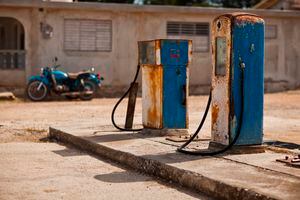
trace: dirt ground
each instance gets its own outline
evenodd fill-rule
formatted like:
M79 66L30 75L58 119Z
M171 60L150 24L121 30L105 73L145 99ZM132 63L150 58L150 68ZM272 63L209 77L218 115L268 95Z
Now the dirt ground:
M4 143L0 144L0 200L21 199L45 199L49 200L66 199L74 200L79 199L110 199L114 200L125 199L187 199L189 200L196 199L208 199L208 198L171 185L136 172L124 169L113 163L96 158L74 149L65 147L55 143L39 143L27 142L15 143Z
M115 130L110 121L111 110L117 99L95 99L89 102L77 101L51 101L38 103L20 100L12 101L0 101L0 199L130 199L200 199L207 199L207 197L200 196L165 184L146 176L123 169L109 162L94 158L81 152L44 140L47 136L49 126L67 124L71 122L79 125L88 119L94 124L111 131ZM300 90L281 93L265 94L264 131L266 140L276 140L300 144ZM206 106L207 96L191 96L189 102L190 134L196 129ZM124 125L127 101L120 106L116 114L116 122ZM134 124L141 128L141 99L138 99ZM201 134L206 138L210 138L210 116L209 116Z
M108 129L115 130L111 125L110 117L111 111L117 99L95 99L88 102L78 101L58 101L40 102L38 103L18 100L13 102L9 101L4 101L0 102L0 143L15 141L39 141L40 138L47 136L48 129L50 125L69 123L70 122L81 123L81 119L88 119L96 124L106 125ZM265 94L264 129L264 140L275 140L300 144L300 90L295 90L281 93ZM207 96L191 96L189 99L189 113L190 133L192 133L197 127L201 118L206 105ZM127 102L125 101L120 106L116 113L116 121L120 124L124 124ZM141 127L141 99L137 100L135 119L134 123ZM202 132L202 137L210 138L210 115L209 115Z
M173 185L124 168L101 158L95 158L85 153L47 140L48 129L50 125L67 123L71 122L80 123L82 119L89 119L96 124L110 124L110 120L109 116L113 105L116 99L96 99L90 102L74 101L56 101L36 103L18 100L13 102L9 101L0 101L0 200L19 199L114 199L209 199L201 194L196 194L185 189L173 186ZM122 107L120 113L126 111ZM138 113L137 119L141 117ZM113 128L109 125L108 128Z

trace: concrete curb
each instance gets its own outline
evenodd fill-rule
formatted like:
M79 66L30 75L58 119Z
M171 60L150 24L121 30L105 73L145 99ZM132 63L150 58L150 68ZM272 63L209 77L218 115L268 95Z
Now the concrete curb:
M54 138L63 143L72 145L80 149L95 155L106 158L112 161L117 162L128 167L151 176L159 177L195 191L198 191L212 197L219 199L238 200L242 199L247 200L270 200L274 198L256 192L245 188L238 187L216 180L204 176L200 174L178 168L152 159L145 158L141 156L137 156L127 152L124 152L110 148L100 144L94 143L80 137L75 136L51 127L49 129L50 138Z

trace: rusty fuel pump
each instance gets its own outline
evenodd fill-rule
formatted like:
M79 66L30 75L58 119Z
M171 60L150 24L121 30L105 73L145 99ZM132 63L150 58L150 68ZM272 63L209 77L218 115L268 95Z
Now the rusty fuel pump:
M143 41L138 42L139 56L138 62L139 64L134 79L126 93L122 96L113 109L111 119L114 126L121 131L143 131L143 133L155 135L175 135L177 136L188 135L188 112L187 107L188 85L188 66L191 60L191 52L192 45L190 40L168 39L155 39L157 40ZM117 107L130 91L137 79L140 69L142 67L142 107L143 129L122 128L115 123L114 116Z
M213 62L212 75L212 86L211 91L204 115L197 130L187 142L178 149L179 152L195 155L200 155L205 156L223 153L229 149L234 145L256 145L262 143L263 133L263 106L264 84L264 77L263 73L264 65L264 20L256 15L245 13L235 13L218 16L213 22L212 31L212 58ZM211 152L206 150L190 151L183 149L199 134L209 110L210 104L212 104L212 124L211 129L212 134L211 143L221 144L223 148Z
M232 14L224 14L214 19L212 27L212 85L211 90L205 111L201 121L196 131L185 144L178 148L178 152L194 155L209 156L223 153L235 145L261 145L263 136L263 106L264 84L264 20L254 14L242 13L234 13ZM186 98L188 95L188 70L187 66L191 58L191 41L185 40L154 40L154 41L139 42L139 64L143 65L143 124L145 129L169 129L173 131L175 129L188 129L188 122L186 103ZM211 144L218 144L223 147L212 152L208 149L195 151L190 151L185 149L198 135L205 121L210 107L212 107ZM117 126L114 120L114 114L117 107L120 103L130 91L137 79L141 65L138 65L134 80L130 87L117 103L112 112L112 121L114 126L121 131L140 131L144 129L128 129ZM155 81L146 76L152 75L160 81ZM168 102L168 97L171 97Z

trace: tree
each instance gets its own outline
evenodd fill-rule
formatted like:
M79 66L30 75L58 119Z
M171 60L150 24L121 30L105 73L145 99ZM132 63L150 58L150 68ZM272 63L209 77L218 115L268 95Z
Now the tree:
M240 8L245 8L254 6L256 4L262 0L223 0L221 1L223 6L223 7Z
M240 8L244 8L251 7L261 1L262 0L142 0L143 4L158 5L169 5L190 6L206 6L221 7ZM112 3L127 3L131 4L135 1L133 0L79 0L77 1L84 2L93 2Z
M131 3L129 4L133 3L134 0L77 0L80 2L92 2L107 3Z

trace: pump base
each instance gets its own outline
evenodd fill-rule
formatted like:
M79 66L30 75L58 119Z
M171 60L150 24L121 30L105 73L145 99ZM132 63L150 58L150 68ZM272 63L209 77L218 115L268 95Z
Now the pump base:
M265 146L261 145L243 145L245 146L239 145L234 145L228 152L228 153L233 154L245 154L260 153L264 153L265 151ZM222 149L226 147L227 146L216 142L211 141L210 143L209 141L209 148L212 149Z
M141 133L146 135L161 136L189 136L189 134L188 129L156 129L144 128L141 132Z

